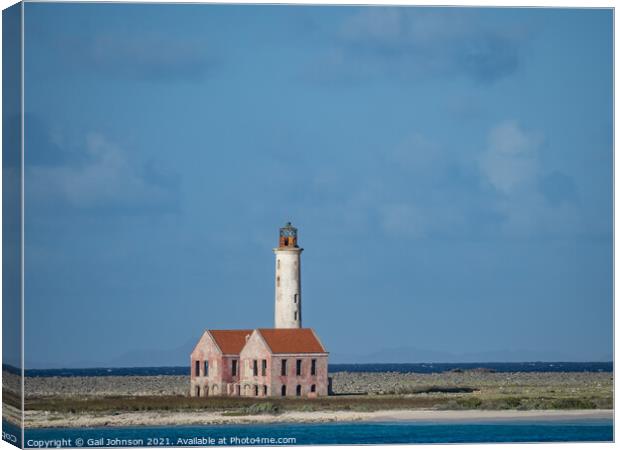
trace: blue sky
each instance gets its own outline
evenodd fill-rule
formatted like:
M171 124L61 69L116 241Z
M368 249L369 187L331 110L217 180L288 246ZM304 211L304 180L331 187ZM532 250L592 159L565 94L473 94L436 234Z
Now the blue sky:
M269 327L273 322L273 253L279 227L289 220L299 227L303 256L304 325L315 328L337 363L390 349L403 355L413 349L462 355L475 353L491 357L590 360L612 357L612 11L604 10L184 5L74 4L27 3L25 8L26 214L26 362L32 366L131 364L122 354L186 348L205 328Z

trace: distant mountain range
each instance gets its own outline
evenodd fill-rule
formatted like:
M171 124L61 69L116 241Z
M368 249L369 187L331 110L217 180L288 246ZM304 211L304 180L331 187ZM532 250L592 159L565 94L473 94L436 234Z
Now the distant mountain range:
M612 353L591 356L583 355L573 355L560 352L522 349L459 353L421 349L413 347L395 347L364 354L358 354L334 352L330 354L330 363L358 363L362 364L375 363L447 363L504 362L556 361L569 362L604 362L613 361ZM40 361L26 361L26 368L33 369L73 368L104 367L153 367L184 366L189 364L189 356L198 338L194 338L173 349L154 349L136 350L124 353L112 359L100 361L76 361L69 363L55 363Z

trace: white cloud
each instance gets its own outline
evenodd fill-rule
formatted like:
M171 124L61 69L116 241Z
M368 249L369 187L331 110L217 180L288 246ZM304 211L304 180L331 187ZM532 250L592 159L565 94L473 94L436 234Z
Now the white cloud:
M460 146L446 146L441 140L419 132L413 132L391 149L377 149L376 158L369 158L373 165L366 177L345 177L337 167L324 168L316 173L313 182L317 200L316 205L317 216L324 215L331 224L361 233L381 232L386 237L402 240L467 236L490 237L573 236L583 229L583 219L577 203L567 193L564 201L549 201L549 194L541 190L542 183L555 168L543 165L543 136L536 131L525 129L515 121L506 121L488 130L486 147L477 154L465 142ZM578 189L568 181L556 189ZM571 180L570 175L565 175L563 179Z
M534 234L543 235L570 236L582 229L582 220L577 205L573 202L550 202L548 197L541 189L541 182L548 174L548 169L543 167L540 156L543 139L539 133L525 130L515 121L506 121L496 126L489 132L487 147L479 159L479 168L484 178L499 194L493 206L503 217L502 232L510 236L530 236ZM564 177L572 181L569 176Z
M134 163L128 157L128 153L102 135L93 133L85 138L82 149L83 161L79 164L67 164L56 166L41 165L28 167L26 175L26 185L28 197L35 200L58 202L63 205L79 209L92 208L112 208L137 211L142 211L150 209L169 208L176 203L176 193L169 183L162 182L162 174L153 172L152 168Z
M480 167L482 172L496 189L505 194L510 194L518 190L530 187L537 178L540 172L538 154L542 138L536 134L523 131L515 121L507 121L495 127L489 134L487 148L480 158Z
M439 10L434 11L422 8L389 8L376 7L363 9L345 18L336 34L335 42L338 57L334 58L333 48L321 61L321 71L308 69L318 79L325 81L331 78L364 79L387 75L403 81L414 79L434 78L438 76L464 76L479 82L488 83L510 75L518 69L520 64L519 49L524 37L523 33L506 26L500 27L485 20L473 11L462 10L456 11Z

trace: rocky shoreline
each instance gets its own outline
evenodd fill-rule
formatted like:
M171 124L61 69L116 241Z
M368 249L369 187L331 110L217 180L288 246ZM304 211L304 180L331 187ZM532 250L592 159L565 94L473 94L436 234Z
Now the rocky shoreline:
M434 373L430 374L386 372L339 372L331 374L333 393L339 395L431 395L435 394L450 395L451 388L468 389L484 394L518 395L543 393L554 394L605 396L613 396L613 373L607 372L526 372L498 373L472 370L474 371ZM69 398L75 397L146 396L186 396L189 391L189 380L188 376L163 375L159 376L105 376L83 377L26 377L25 382L26 398L57 397ZM3 370L3 390L19 394L20 377Z
M293 422L297 423L372 420L424 420L430 418L444 419L450 417L476 420L506 417L542 419L546 417L611 417L613 413L613 372L526 372L498 373L482 370L471 370L429 374L386 372L338 372L331 374L334 395L315 400L273 398L269 399L233 398L188 399L189 377L171 375L149 376L31 377L25 378L26 400L25 422L30 427L52 427L168 425ZM3 371L3 418L18 423L22 415L19 409L21 380L19 376Z

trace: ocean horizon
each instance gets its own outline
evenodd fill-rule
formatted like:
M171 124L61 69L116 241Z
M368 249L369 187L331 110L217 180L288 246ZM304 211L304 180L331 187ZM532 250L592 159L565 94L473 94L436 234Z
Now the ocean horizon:
M603 362L551 362L534 361L530 362L483 362L451 363L375 363L345 364L329 364L329 373L346 372L387 372L410 373L439 373L463 370L479 370L500 372L613 372L613 361ZM190 367L186 366L123 367L58 368L44 369L25 369L25 375L29 377L80 376L147 376L170 375L190 375ZM20 375L22 370L14 366L3 364L3 370Z

